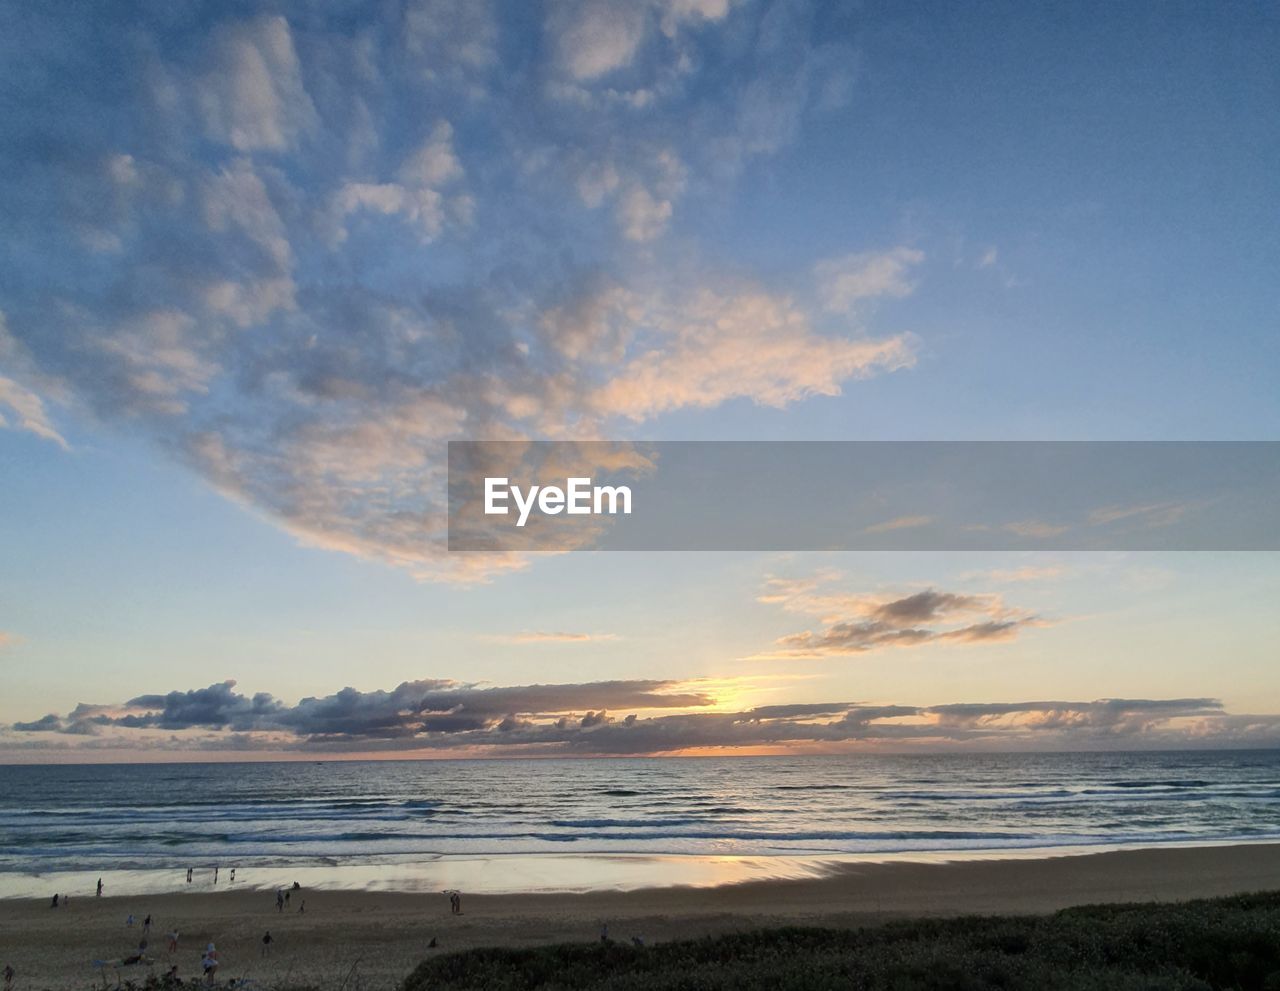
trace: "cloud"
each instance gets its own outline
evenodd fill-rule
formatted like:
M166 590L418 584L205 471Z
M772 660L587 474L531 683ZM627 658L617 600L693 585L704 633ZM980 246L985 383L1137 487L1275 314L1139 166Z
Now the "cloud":
M411 0L404 12L404 38L407 49L420 61L421 71L429 79L449 78L486 69L496 61L498 33L491 2L487 0Z
M718 21L725 17L729 9L729 0L560 0L552 4L547 24L547 32L553 41L558 68L576 81L591 81L631 65L645 40L658 28L663 36L672 40L684 26L703 21Z
M363 209L387 216L398 216L417 229L424 243L432 241L440 236L449 221L466 221L468 215L467 198L461 194L451 198L444 190L464 177L464 170L454 150L452 126L446 121L439 121L420 146L407 157L397 172L396 181L376 182L346 182L333 196L333 206L336 225L334 239L339 242L347 238L346 217Z
M542 643L581 643L618 640L617 634L556 631L527 631L513 634L501 635L493 635L490 639L519 644Z
M1070 528L1065 525L1036 520L1023 520L1003 524L1002 529L1018 536L1045 539L1062 535Z
M982 580L1004 584L1028 583L1053 580L1062 577L1068 573L1068 569L1062 564L1048 564L1044 565L1029 565L1013 568L966 572L961 577L966 580Z
M1011 641L1026 627L1044 624L1036 615L1006 606L999 596L962 594L929 589L902 596L847 594L829 589L838 576L827 575L807 580L770 579L758 600L782 606L785 610L818 616L824 625L820 630L806 630L778 638L778 649L757 656L769 658L794 658L866 653L891 647L908 647L934 643L972 644Z
M64 449L68 449L68 444L54 426L39 396L9 378L0 375L0 428L22 429L55 443Z
M639 681L487 688L438 678L403 683L388 692L350 689L288 705L266 694L244 695L229 681L202 689L141 696L116 705L81 705L65 716L54 714L0 728L0 749L15 752L106 749L325 753L412 752L499 756L530 754L641 754L761 746L835 750L864 746L895 749L1091 749L1117 747L1275 745L1280 739L1280 717L1229 714L1214 698L1057 700L920 705L878 702L808 702L760 706L738 711L713 710L714 697L694 683Z
M264 16L248 21L224 25L213 33L212 64L197 87L197 98L209 136L243 152L260 150L282 152L294 146L300 137L317 126L316 111L303 84L301 66L287 20L281 16Z
M935 522L935 518L931 516L918 515L899 517L863 528L864 532L870 534L891 532L899 530L927 526Z
M596 725L608 708L669 709L709 706L710 695L679 682L654 680L613 681L583 684L485 687L438 678L403 683L391 690L362 691L349 687L325 697L306 697L291 707L263 692L249 697L237 691L234 679L200 689L139 696L117 705L81 704L64 716L50 715L30 723L14 724L15 731L88 735L113 730L187 730L277 733L314 741L340 739L401 739L495 728L502 720L517 716L557 720L586 709Z
M820 262L815 269L820 294L828 311L840 313L852 312L863 301L882 297L899 298L909 295L916 286L908 277L909 270L924 260L923 251L900 247L885 252L854 253Z
M0 650L13 645L19 640L14 634L1 630L0 631Z
M619 367L611 379L588 394L587 404L595 410L641 421L672 409L713 407L734 398L747 398L761 405L781 407L814 395L839 396L844 381L913 366L915 359L913 339L905 335L879 339L827 336L816 333L807 314L790 299L755 291L728 294L704 290L680 308L657 316L652 345Z
M1091 525L1102 526L1122 521L1132 521L1146 527L1159 527L1175 525L1192 507L1189 503L1166 502L1148 504L1102 507L1090 513L1088 521Z
M112 7L95 20L93 45L45 11L24 19L9 76L29 97L11 122L7 161L18 180L0 188L0 210L14 219L6 329L0 336L0 418L61 444L48 404L91 422L124 426L198 474L215 490L310 546L387 563L423 579L477 582L527 565L521 555L447 555L444 453L449 438L568 439L659 429L661 417L743 401L774 408L841 393L858 380L913 366L917 345L909 334L882 335L853 316L830 316L810 282L771 287L691 251L667 251L688 196L734 197L734 179L754 161L784 148L805 122L830 112L851 53L825 43L812 10L701 0L551 3L546 44L497 68L510 14L487 3L417 0L402 10L379 6L338 13L285 4L280 13L245 19L213 7L180 22ZM111 85L43 85L55 53L63 80L111 80Z
M0 310L0 429L25 430L68 450L70 446L54 425L46 409L44 401L32 385L42 385L52 388L57 387L38 372L27 348L11 333L6 314ZM20 374L25 383L5 375L6 371L12 374Z

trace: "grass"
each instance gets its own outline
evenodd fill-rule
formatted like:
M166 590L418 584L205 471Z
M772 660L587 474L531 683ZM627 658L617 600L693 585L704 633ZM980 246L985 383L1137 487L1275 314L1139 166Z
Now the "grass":
M1180 989L1227 989L1280 991L1280 892L1190 902L1080 907L1041 917L971 917L896 922L857 930L785 928L670 942L641 948L620 944L573 944L524 949L479 949L440 956L420 964L403 983L403 991L515 991L519 989L609 989L619 991L826 991L971 991L998 988L1050 991L1176 991Z

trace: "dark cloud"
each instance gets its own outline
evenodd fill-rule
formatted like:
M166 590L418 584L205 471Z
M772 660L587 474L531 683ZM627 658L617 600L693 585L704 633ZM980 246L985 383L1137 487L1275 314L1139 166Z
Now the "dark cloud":
M54 714L50 713L39 719L27 722L17 722L12 725L12 729L23 732L54 732L61 731L65 725L62 719Z
M80 704L63 718L52 713L36 721L13 724L12 729L24 732L75 734L111 727L129 730L228 730L234 732L282 732L308 740L406 739L482 731L505 726L504 733L534 725L527 717L543 718L586 711L584 717L559 716L566 727L591 728L609 723L608 708L669 709L706 707L715 701L706 691L682 690L682 683L658 680L612 681L582 684L480 687L437 678L403 683L391 690L362 691L349 687L324 697L308 697L289 707L266 692L248 696L235 691L236 681L230 680L201 689L138 696L118 705Z
M406 682L389 691L364 692L351 688L288 706L269 696L238 694L230 681L199 690L140 696L120 705L79 706L69 714L16 723L0 732L0 746L16 749L82 747L93 749L129 749L351 752L433 751L495 754L641 754L717 748L782 747L821 748L863 743L880 747L1030 749L1115 747L1269 745L1280 742L1280 717L1230 714L1213 698L1061 700L943 704L932 706L846 702L780 704L732 712L714 711L712 695L677 682L645 681L484 688L441 680ZM621 707L648 710L619 717L609 712Z
M980 597L941 592L929 589L912 595L886 603L875 610L874 616L884 622L900 625L929 622L958 611L971 611L983 608L985 604Z
M910 647L934 642L967 643L994 642L1013 639L1023 628L1042 623L1038 616L1006 607L998 596L961 594L930 589L888 600L866 595L844 595L817 590L828 580L791 581L773 579L760 600L782 605L790 611L808 613L823 617L826 626L818 631L808 630L784 636L777 641L782 650L775 655L799 657L863 653L893 647ZM851 614L847 619L832 617Z
M183 692L174 691L164 695L143 695L125 702L126 709L145 711L116 718L103 715L92 717L104 724L114 724L140 728L183 729L192 727L250 729L263 725L283 711L284 705L268 694L259 693L250 698L235 692L235 681L230 680L207 688Z

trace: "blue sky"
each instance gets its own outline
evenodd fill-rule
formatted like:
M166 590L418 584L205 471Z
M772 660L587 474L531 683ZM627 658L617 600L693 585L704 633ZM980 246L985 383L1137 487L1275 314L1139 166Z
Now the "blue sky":
M0 169L0 418L0 644L5 755L275 753L321 746L356 751L484 752L523 733L510 749L624 752L697 746L1087 746L1280 741L1280 687L1274 673L1276 566L1272 555L576 555L475 565L443 551L440 512L442 445L456 437L719 439L1274 439L1280 426L1280 223L1279 15L1266 5L1082 5L1054 12L1012 5L573 0L513 5L426 0L376 8L253 3L82 7L56 17L25 4L0 3ZM617 687L509 704L510 727L490 711L465 728L372 733L305 722L290 706L352 685L364 710L423 713L423 690L393 688L447 681L464 713L477 686L662 682L659 694L702 684L706 703L645 707ZM1017 614L1029 621L1008 641L966 645L950 640L786 659L765 657L786 637L884 619L924 589L947 595L912 617L939 635L976 619ZM1036 704L954 729L934 712L792 724L710 718L759 705L834 701L919 708L959 702ZM267 691L294 716L255 712L243 699ZM776 579L823 588L784 598L763 602ZM191 718L182 698L234 678ZM629 744L622 718L638 710L647 732ZM1123 719L1094 701L1133 699ZM50 712L58 728L21 729Z

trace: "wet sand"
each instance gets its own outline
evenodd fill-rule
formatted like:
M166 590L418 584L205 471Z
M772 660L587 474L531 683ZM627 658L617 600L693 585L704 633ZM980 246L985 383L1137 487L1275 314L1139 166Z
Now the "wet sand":
M452 917L446 895L312 889L294 892L284 913L277 912L273 893L249 890L73 899L69 907L52 910L47 900L15 899L0 901L0 963L14 966L16 989L85 989L117 984L117 969L93 967L93 959L120 958L136 950L144 916L154 916L148 947L155 966L119 968L119 978L138 980L176 963L183 978L199 975L200 950L215 941L222 962L218 979L251 978L263 989L294 984L367 991L393 988L426 955L477 946L594 941L606 921L615 940L641 935L647 942L788 924L852 927L900 917L965 914L1042 913L1077 904L1125 901L1168 901L1280 888L1280 844L1249 845L1122 851L1063 857L930 863L893 862L839 866L829 877L751 882L707 888L668 888L564 894L463 895L463 916ZM181 934L178 953L167 954L164 934L175 925ZM264 959L261 937L269 929L275 941ZM130 912L137 920L131 929L123 923ZM434 936L439 948L427 949Z

